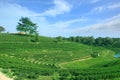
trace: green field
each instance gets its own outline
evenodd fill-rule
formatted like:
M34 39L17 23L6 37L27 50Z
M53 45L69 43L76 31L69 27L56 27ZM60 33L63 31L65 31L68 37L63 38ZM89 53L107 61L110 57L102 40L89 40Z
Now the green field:
M119 80L120 78L120 63L119 58L114 58L114 54L116 53L116 49L118 51L120 50L119 48L115 49L87 45L73 42L65 41L60 41L56 42L56 39L42 36L39 37L39 42L31 42L30 40L34 39L34 36L19 35L7 34L0 34L0 68L2 68L3 72L8 73L15 79L13 80ZM99 53L99 56L97 57L91 57L91 54L97 54L95 53Z
M81 68L91 68L96 66L97 67L101 66L105 63L107 63L111 61L116 60L113 56L114 56L114 52L110 50L104 50L102 51L98 51L100 52L100 56L97 58L87 58L81 61L69 62L63 65L65 68L78 68L76 69ZM97 64L96 65L96 63L97 63Z

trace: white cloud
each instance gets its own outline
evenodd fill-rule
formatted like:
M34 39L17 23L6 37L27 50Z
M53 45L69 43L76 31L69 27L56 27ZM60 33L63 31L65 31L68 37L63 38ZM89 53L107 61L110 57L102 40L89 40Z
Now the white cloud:
M92 25L83 27L84 28L80 28L76 29L70 31L73 33L76 33L77 36L78 34L81 35L93 35L98 37L99 36L109 36L116 37L120 37L119 33L120 35L120 21L119 23L120 19L120 14L116 16L114 16L111 18L104 20L104 22Z
M83 18L79 19L76 19L65 21L56 22L56 23L49 25L52 27L58 28L59 29L63 29L67 28L71 25L75 23L76 23L80 22L79 23L87 20L85 19L81 19Z
M20 16L31 16L37 14L29 10L25 7L23 7L19 5L14 3L15 4L7 3L2 4L4 3L0 3L0 11L1 15L6 16L7 14L8 17L13 16L15 17Z
M20 18L20 17L24 16L22 17L28 17L34 22L38 24L38 26L41 26L38 29L40 33L40 35L51 36L52 33L53 35L56 33L54 32L59 30L54 26L55 27L49 26L54 24L51 24L47 21L45 16L56 16L60 14L64 14L66 12L70 11L71 7L68 3L63 0L56 0L54 1L55 5L53 8L51 8L43 13L37 13L28 9L28 8L22 6L18 4L5 2L2 3L1 1L0 6L0 15L1 13L0 17L2 20L0 21L0 25L5 27L6 29L6 31L11 32L16 32L16 26ZM77 19L76 20L72 20L67 22L64 24L61 21L60 24L62 25L69 25L76 22L81 21ZM57 29L55 30L53 29Z
M16 26L19 20L22 16L24 17L28 17L36 21L35 22L39 21L38 20L42 23L45 23L46 21L45 17L34 17L32 16L39 14L28 9L27 8L14 3L3 2L3 4L1 1L0 6L0 19L3 19L0 21L0 25L5 27L6 29L6 31L11 32L16 32Z
M90 12L102 12L105 8L103 6L100 6L95 8Z
M91 10L91 12L102 12L108 10L112 10L120 8L120 3L116 3L118 4L112 4L101 6L96 7Z
M86 21L86 19L75 19L71 20L65 21L60 21L53 24L49 24L49 22L46 26L46 28L44 28L44 32L43 35L47 36L45 35L50 36L54 36L52 37L56 36L60 36L59 35L63 36L67 36L71 34L71 30L70 32L69 29L71 26L72 25L76 24L74 23L79 23L83 21Z
M120 8L120 3L116 3L118 4L113 4L108 6L109 9L113 9Z
M76 26L76 29L70 29L70 27L75 27L70 25L72 25L76 23L79 23L83 21L86 21L86 19L75 19L66 21L62 21L51 24L46 20L46 16L56 16L62 14L63 14L70 11L72 7L64 0L54 0L54 4L56 5L42 13L37 13L28 9L29 8L24 7L14 3L6 3L8 2L1 3L0 1L0 20L1 18L0 24L1 26L5 26L6 30L10 32L14 32L17 30L15 29L19 19L20 19L21 16L23 16L31 18L32 21L38 24L39 27L40 25L39 32L40 30L40 35L50 36L67 35L82 35L80 34L87 35L96 35L101 36L103 35L108 36L112 35L113 37L115 33L117 36L117 33L120 34L120 22L119 24L120 19L120 15L118 15L104 21L104 23L101 23L88 26L83 26L83 28L77 28ZM118 6L109 5L109 7L107 6L105 6L105 10L107 8L112 9L118 8ZM100 7L95 9L99 11L100 11L104 10L104 7Z
M38 16L56 16L62 14L63 14L70 11L72 9L72 5L68 4L65 0L54 0L54 6L50 8L49 9L42 13L37 15Z
M31 16L37 16L35 17L40 16L40 17L43 16L41 17L45 16L43 17L49 16L54 17L61 14L64 14L71 11L72 7L73 6L64 0L54 0L53 4L55 5L46 10L42 13L38 13Z

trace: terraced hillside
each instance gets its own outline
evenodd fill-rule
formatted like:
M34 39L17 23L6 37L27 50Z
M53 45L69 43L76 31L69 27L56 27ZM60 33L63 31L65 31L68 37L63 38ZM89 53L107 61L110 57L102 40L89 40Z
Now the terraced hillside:
M8 73L12 73L12 76L14 80L88 80L109 79L113 80L113 78L118 80L120 72L119 68L120 68L119 62L120 63L119 59L116 59L113 57L115 53L113 50L108 49L101 47L90 46L76 43L72 42L65 41L57 42L56 41L54 38L50 38L41 36L39 38L39 42L32 42L31 40L35 38L32 36L27 36L7 34L0 34L0 68L2 68L3 72ZM98 54L98 52L100 56L95 57L91 57L91 54Z

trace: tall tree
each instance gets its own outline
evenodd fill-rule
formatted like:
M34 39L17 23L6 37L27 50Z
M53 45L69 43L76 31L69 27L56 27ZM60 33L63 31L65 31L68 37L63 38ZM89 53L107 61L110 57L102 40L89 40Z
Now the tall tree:
M38 26L29 19L30 18L25 17L21 17L21 19L20 19L16 29L18 30L16 31L25 32L27 34L35 34Z
M5 28L1 26L0 27L0 33L5 31Z

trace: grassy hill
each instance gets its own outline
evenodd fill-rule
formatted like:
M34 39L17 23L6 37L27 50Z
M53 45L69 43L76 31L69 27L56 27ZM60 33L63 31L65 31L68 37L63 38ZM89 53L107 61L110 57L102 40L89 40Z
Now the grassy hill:
M114 56L114 52L110 50L104 50L99 54L101 55L97 58L88 58L87 60L87 58L81 61L79 60L80 61L69 62L63 65L62 66L66 68L73 68L71 69L76 68L78 68L76 69L81 68L85 68L83 69L87 68L98 67L103 67L101 66L111 61L116 60L113 56Z
M120 76L119 66L120 60L113 57L115 53L116 52L111 49L109 49L101 47L90 46L82 44L71 42L66 41L56 42L56 39L52 38L45 37L41 36L39 38L39 42L31 42L32 39L34 39L34 36L28 36L8 34L0 34L0 68L2 68L4 73L12 73L13 78L16 80L89 80L104 79L109 79L113 80L113 78L117 80ZM91 57L91 54L95 54L98 53L101 55L95 58ZM110 72L113 72L111 75ZM107 74L104 76L102 75ZM118 51L120 50L118 49L117 49ZM96 74L96 76L93 75ZM102 70L103 72L100 71ZM76 74L77 72L77 76Z

